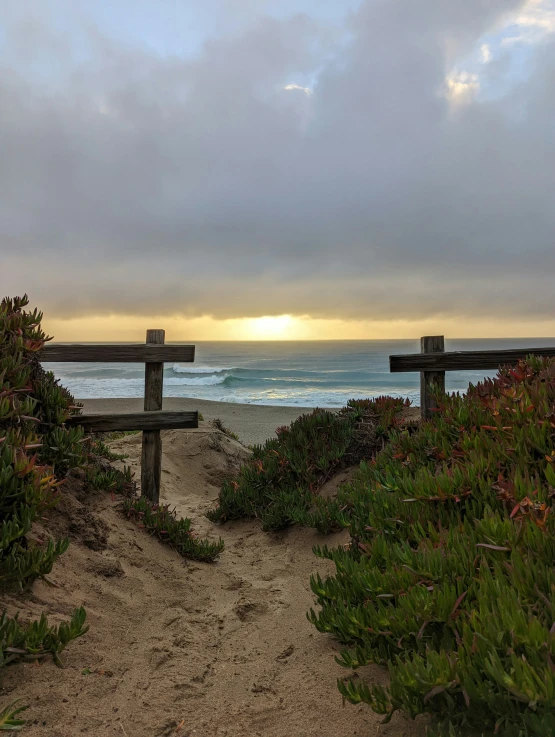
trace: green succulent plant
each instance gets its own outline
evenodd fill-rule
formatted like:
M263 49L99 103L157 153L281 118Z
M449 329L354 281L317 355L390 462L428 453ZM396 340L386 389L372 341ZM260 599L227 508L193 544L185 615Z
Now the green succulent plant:
M351 532L350 546L334 549L319 547L314 552L335 562L335 574L324 579L316 575L310 581L319 606L307 615L320 632L331 634L345 646L337 660L352 671L370 662L389 665L390 686L370 685L360 678L339 680L339 689L348 702L365 703L388 719L399 709L414 717L425 712L434 716L436 735L499 734L509 737L543 737L555 733L555 385L555 361L532 357L471 388L465 396L437 396L438 411L433 419L412 432L394 432L388 445L373 461L362 464L353 482L340 490L335 504L341 508L341 521Z
M220 539L216 542L198 537L191 528L191 521L187 518L179 518L174 511L168 505L154 504L144 497L129 497L123 500L122 508L127 517L135 521L140 525L150 534L155 536L185 557L205 562L212 562L217 559L224 547L224 542Z
M241 468L236 478L224 482L219 495L217 508L206 514L211 521L220 522L245 517L260 518L264 530L283 528L295 522L314 526L325 531L337 528L337 515L330 505L322 512L313 509L317 502L318 490L331 476L345 466L355 464L365 457L370 458L383 444L387 429L393 427L399 414L406 403L398 399L380 397L375 400L353 400L340 412L318 409L295 420L290 426L277 428L276 437L261 445L254 445L252 456Z
M52 373L43 371L38 355L47 338L40 326L42 315L36 310L27 312L28 298L13 298L0 301L0 592L7 587L27 587L37 578L43 578L50 573L56 560L68 547L68 539L33 541L29 535L35 520L57 501L61 484L68 469L83 463L87 455L82 429L65 427L65 419L79 410L72 396L55 379ZM69 623L50 628L44 615L37 622L21 625L17 616L9 617L5 612L0 618L0 667L20 658L26 659L40 657L49 652L58 663L58 654L73 639L84 633L85 610L77 609ZM0 713L0 731L17 731L25 725L18 716L24 708L11 704Z

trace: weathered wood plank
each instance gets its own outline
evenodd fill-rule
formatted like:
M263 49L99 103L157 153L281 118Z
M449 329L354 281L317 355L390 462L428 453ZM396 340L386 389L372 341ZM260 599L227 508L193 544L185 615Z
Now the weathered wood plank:
M420 354L390 355L390 372L443 371L482 370L494 370L503 365L514 365L522 358L530 354L540 356L555 357L555 347L546 348L528 348L504 350L468 351Z
M40 362L135 362L139 363L156 362L194 362L195 350L195 345L115 344L65 344L47 343L40 353Z
M138 430L146 431L153 430L189 429L198 427L198 411L152 411L150 412L138 412L114 414L110 413L73 415L66 421L67 425L75 426L80 425L88 432L104 432Z
M149 362L145 363L145 383L144 406L144 411L156 411L162 409L163 384L163 378L164 362ZM165 330L147 330L147 344L163 344L165 339Z
M149 430L143 432L142 441L141 482L141 495L146 497L155 504L159 502L161 480L162 448L160 430ZM164 364L160 362L146 362L145 367L145 384L144 407L145 412L162 411L163 391L163 376ZM146 345L163 345L165 340L165 330L146 330Z
M421 383L420 398L421 416L423 420L428 419L432 416L433 409L437 407L437 403L433 397L433 393L439 389L445 394L445 371L433 370L435 371L424 371L420 373L420 385ZM430 353L438 354L444 350L444 336L426 336L421 338L421 352L423 356Z

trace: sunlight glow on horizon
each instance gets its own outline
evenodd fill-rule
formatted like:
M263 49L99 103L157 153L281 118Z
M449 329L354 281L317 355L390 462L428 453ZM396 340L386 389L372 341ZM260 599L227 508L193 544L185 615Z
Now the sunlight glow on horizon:
M215 319L209 316L190 318L172 315L142 316L111 315L66 319L50 318L46 315L43 320L43 330L57 342L144 342L146 329L157 328L165 329L167 342L234 341L359 340L417 339L424 335L444 335L448 338L538 338L555 336L555 319L535 320L506 320L502 322L492 317L486 318L469 317L453 318L442 316L416 320L355 320L312 318L308 316L283 315L248 318Z
M251 318L246 320L245 328L244 328L249 340L280 340L287 339L287 336L294 332L296 327L296 318L289 315L282 315L280 316L264 316L257 318Z

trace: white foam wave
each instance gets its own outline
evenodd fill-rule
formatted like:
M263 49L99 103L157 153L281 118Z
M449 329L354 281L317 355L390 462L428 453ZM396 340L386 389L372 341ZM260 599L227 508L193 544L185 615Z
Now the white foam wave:
M196 365L194 366L183 366L179 364L174 364L171 370L175 373L182 374L221 374L233 370L233 367L223 367L201 366Z
M175 378L171 377L166 379L164 383L171 386L178 386L182 385L189 386L213 386L223 384L228 377L228 374L222 374L218 375L213 375L202 377L180 378Z

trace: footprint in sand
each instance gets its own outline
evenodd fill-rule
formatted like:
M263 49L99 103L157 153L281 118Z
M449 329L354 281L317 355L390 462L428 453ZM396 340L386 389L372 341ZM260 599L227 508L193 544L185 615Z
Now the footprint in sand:
M238 618L242 621L252 621L261 616L267 613L269 608L267 603L261 602L240 601L234 608L233 610Z
M249 587L253 585L244 579L240 578L234 578L226 585L222 587L228 591L236 591L242 588Z
M90 558L86 565L86 570L89 571L95 575L107 578L120 577L124 577L125 573L121 564L118 560L99 557L97 558Z

